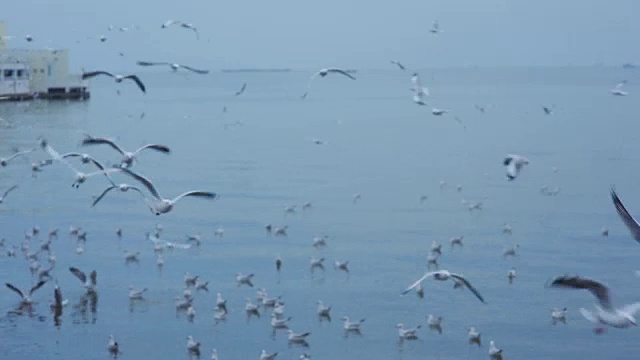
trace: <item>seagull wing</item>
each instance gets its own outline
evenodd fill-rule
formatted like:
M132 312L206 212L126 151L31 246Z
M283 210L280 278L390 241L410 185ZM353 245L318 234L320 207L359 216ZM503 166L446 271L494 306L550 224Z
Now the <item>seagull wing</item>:
M84 285L86 282L86 277L85 273L80 270L79 269L74 267L70 267L69 269L72 274L75 275Z
M91 285L96 286L97 282L97 273L94 269L90 274Z
M215 193L203 191L188 191L176 197L171 201L176 202L179 200L184 197L197 197L209 199L213 199L217 196Z
M638 303L629 304L624 306L620 309L621 311L631 315L634 316L634 314L640 311L640 302L636 302Z
M183 68L196 73L201 74L208 74L209 72L209 70L205 70L197 69L189 66L183 65L179 65Z
M31 295L37 290L43 286L46 282L47 281L40 281L30 289L29 294L30 295Z
M115 77L114 75L108 72L104 71L92 71L94 72L90 72L84 73L82 74L82 78L83 80L94 77L98 75L106 75L112 77L112 78Z
M151 181L143 176L132 171L124 167L121 171L126 174L132 177L144 185L149 191L156 199L161 200L162 198L159 194L158 192Z
M140 66L152 66L167 65L171 65L170 63L166 62L157 62L141 61L137 61L136 64Z
M18 186L19 185L14 185L7 190L5 192L2 197L3 198L5 198L11 191L15 190Z
M133 75L127 75L129 76L124 76L123 79L128 79L132 80L136 83L143 93L146 93L146 87L138 77L139 76Z
M456 274L451 274L452 277L459 280L482 302L485 303L485 301L478 291L472 286L468 280L460 275Z
M618 214L622 220L629 230L631 234L635 240L640 242L640 225L632 216L626 209L613 188L611 188L611 197Z
M88 136L82 141L81 145L89 145L106 144L110 146L121 154L124 155L125 153L123 149L113 141L111 139L103 138L96 138L89 136Z
M405 295L413 289L420 285L426 278L433 276L436 272L426 272L422 277L412 284L401 293L401 295Z
M610 297L608 288L604 285L594 280L578 277L580 276L561 276L554 279L549 286L562 288L585 289L591 292L595 296L602 307L606 309L612 309Z
M113 185L105 189L94 201L91 206L93 207L109 192L117 187L118 186Z
M27 149L29 150L19 151L18 151L13 154L6 159L7 163L8 162L19 156L27 154L34 151L36 149Z
M336 68L332 68L327 70L329 71L327 72L337 73L341 74L350 78L353 80L355 80L357 79L346 71L341 69Z
M62 307L63 300L60 288L57 285L54 289L54 294L55 306L58 307Z
M235 96L239 96L240 95L245 91L247 84L248 83L243 83L243 84L240 89L240 90L235 93Z
M150 149L165 153L166 154L170 154L171 151L169 147L164 145L156 144L148 144L141 147L134 152L134 154L136 154L146 149Z
M22 298L24 298L22 291L13 285L9 283L4 284L10 289L17 293Z

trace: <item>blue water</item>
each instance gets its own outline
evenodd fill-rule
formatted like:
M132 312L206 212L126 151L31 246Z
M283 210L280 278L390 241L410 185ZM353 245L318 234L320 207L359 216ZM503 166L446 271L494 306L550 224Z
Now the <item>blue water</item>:
M279 359L296 359L304 351L319 359L486 359L489 339L504 349L505 359L582 358L636 359L638 329L611 330L601 337L593 334L591 324L580 316L578 308L592 306L594 299L586 292L545 289L548 278L567 273L593 277L610 285L616 300L623 304L640 300L635 272L640 248L618 219L607 190L613 183L631 212L640 215L640 196L636 190L640 144L634 70L599 68L519 69L448 69L419 71L431 91L430 105L451 110L452 114L438 117L411 102L409 72L359 70L356 81L331 76L316 81L307 100L300 101L310 73L216 73L200 76L155 72L139 72L149 91L143 96L133 85L96 77L91 83L92 98L86 102L0 103L0 156L8 155L13 147L31 147L42 134L57 151L87 151L105 163L116 163L120 156L108 147L80 148L83 134L115 137L127 149L152 141L169 145L173 154L142 153L134 168L154 181L162 195L170 197L189 189L211 190L220 196L214 201L183 199L169 215L153 216L135 193L112 193L93 209L90 200L106 186L104 178L91 178L77 190L72 188L73 175L62 163L46 168L36 179L31 176L29 161L47 158L41 150L0 170L0 190L20 184L0 207L1 234L9 245L21 246L25 231L38 224L43 234L30 242L34 250L49 229L60 228L60 237L51 245L58 259L54 275L69 303L57 327L49 310L54 280L36 293L33 316L13 314L18 298L8 289L0 291L0 354L11 359L106 359L108 335L113 334L120 343L122 359L187 359L186 338L189 334L202 343L202 357L207 359L215 346L221 359L257 359L261 350L280 352ZM311 331L310 349L288 348L285 331L272 338L268 311L247 323L244 313L245 298L255 296L255 288L236 287L235 272L254 273L256 287L265 287L271 296L282 295L294 332ZM398 294L426 270L426 256L434 239L442 242L441 268L465 274L488 301L484 306L467 291L453 289L451 283L425 282L425 299ZM202 233L202 246L165 252L165 269L158 271L152 244L143 236L159 223L164 226L163 239L182 242L187 234ZM176 316L173 299L183 291L183 274L187 271L209 281L209 292L195 293L196 319L190 324L184 314ZM85 290L68 270L69 266L98 271L99 300L95 312L76 306ZM33 282L24 257L10 258L0 255L0 278L25 289ZM398 344L395 324L424 325L429 313L444 316L442 336L422 327L418 341ZM508 152L526 155L531 161L516 181L507 183L501 161ZM340 317L366 318L361 337L344 338ZM213 318L216 291L229 300L228 322L215 325ZM75 254L76 242L67 235L70 224L88 231L84 254ZM315 313L318 298L333 307L333 322L319 323ZM149 287L145 302L129 306L128 286ZM568 324L551 326L550 308L569 307ZM467 345L466 330L473 324L483 335L483 348ZM308 266L310 256L326 257L326 273L310 274ZM263 228L265 224L289 225L289 237L269 236ZM612 97L607 90L626 77L629 97ZM142 252L140 265L126 265L122 254L125 250ZM333 260L350 260L351 276L332 270ZM327 249L315 250L310 244L315 235L329 235ZM450 251L447 239L464 234L465 248ZM502 259L504 246L520 244L518 258ZM483 201L484 210L469 212L460 201ZM561 188L558 196L542 196L538 190L544 185ZM285 262L279 280L273 263L278 254ZM519 274L514 284L508 285L506 275L513 266ZM501 226L506 222L514 228L511 236L502 235ZM554 114L546 117L540 106L554 104ZM238 98L232 94L246 81L247 92ZM298 213L285 215L284 206L297 205ZM599 235L602 226L611 229L608 239ZM223 238L212 235L217 227L225 228ZM358 192L363 197L355 206L351 198ZM475 105L491 105L483 115ZM123 228L123 240L116 239L117 227ZM310 210L300 210L306 201L314 203ZM324 145L313 145L315 138L328 142ZM429 195L426 202L419 204L421 194ZM452 119L459 116L465 128ZM134 181L116 174L121 181Z

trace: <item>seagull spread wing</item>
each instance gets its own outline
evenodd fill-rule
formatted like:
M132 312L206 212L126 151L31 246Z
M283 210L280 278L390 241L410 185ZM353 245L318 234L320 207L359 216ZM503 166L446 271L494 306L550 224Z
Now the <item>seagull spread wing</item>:
M79 269L74 267L70 267L69 269L71 273L77 277L83 284L86 283L86 277L85 273L80 270Z
M112 190L118 187L114 185L105 189L94 201L91 206L93 207L108 193Z
M47 281L40 281L30 289L29 294L30 295L31 295L37 290L43 286L46 282Z
M24 298L22 291L13 285L9 283L4 284L10 289L17 293L21 298Z
M19 187L17 186L19 185L14 185L7 190L5 192L2 197L5 198L9 193Z
M198 69L188 66L184 65L180 65L181 67L193 72L200 74L208 74L209 72L209 70L204 70Z
M451 274L452 277L460 281L478 298L481 302L485 303L485 301L478 291L472 286L468 280L460 275L456 274Z
M94 269L90 274L90 279L93 286L95 286L97 283L97 273Z
M240 95L245 91L247 84L248 83L243 83L243 84L240 89L240 90L235 93L235 96L239 96Z
M434 275L437 272L426 272L422 277L412 284L401 293L401 295L405 295L413 289L420 285L425 279L429 277Z
M112 77L112 78L115 77L114 75L108 72L104 71L92 71L94 72L90 72L84 73L82 74L82 78L83 80L94 77L98 75L106 75Z
M217 196L215 193L203 191L189 191L179 195L173 199L173 203L179 200L184 197L197 197L209 199L213 199Z
M157 62L141 61L137 61L137 63L136 64L140 66L152 66L167 65L171 65L170 63L166 62Z
M148 144L141 147L134 152L134 154L136 154L146 149L150 149L167 154L170 154L171 151L169 147L164 145L158 144Z
M127 75L129 76L124 76L123 79L128 79L132 80L136 83L143 93L146 93L146 88L145 86L139 78L135 75Z
M550 286L553 287L580 289L585 289L591 292L595 296L602 307L606 309L612 309L612 307L608 288L604 285L594 280L578 277L580 276L562 276L556 278L551 282Z
M356 80L356 78L346 71L338 68L331 68L326 70L329 72L341 74L350 78L353 80Z
M629 230L631 234L635 240L640 242L640 225L626 209L613 188L611 188L611 197L617 212L620 217Z
M161 200L162 200L162 197L161 197L151 181L143 176L132 171L126 168L122 168L122 172L132 177L144 185L148 190L156 199Z
M105 144L110 146L117 151L122 155L126 154L125 153L123 149L113 141L111 139L103 138L97 138L89 136L88 136L82 141L81 145L90 145Z

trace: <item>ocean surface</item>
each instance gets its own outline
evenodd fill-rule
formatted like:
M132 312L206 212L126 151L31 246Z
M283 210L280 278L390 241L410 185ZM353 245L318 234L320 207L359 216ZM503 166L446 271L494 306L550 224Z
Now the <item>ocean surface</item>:
M191 335L202 344L202 359L208 359L212 348L217 348L220 359L258 359L261 349L280 353L277 359L297 359L303 351L319 359L487 359L490 339L504 351L504 359L637 359L639 329L610 329L599 337L578 309L593 307L594 299L588 292L544 288L550 277L575 273L608 283L618 304L640 301L640 279L636 275L640 249L618 217L608 195L611 184L633 214L640 214L640 131L637 70L604 68L424 69L419 71L431 94L428 107L414 105L409 91L411 70L357 71L357 82L337 75L316 79L306 100L300 100L312 72L268 73L212 73L206 76L158 71L138 73L149 89L145 96L130 82L118 84L107 78L92 78L90 101L1 103L0 110L0 156L9 156L13 147L34 147L41 135L59 152L86 151L106 164L117 164L121 156L107 146L80 147L84 134L113 137L128 150L150 142L169 145L171 155L143 151L133 168L151 179L166 198L190 189L211 190L220 196L213 201L190 198L181 200L170 213L155 217L136 193L113 191L92 209L91 200L109 184L101 177L92 177L75 190L72 171L56 162L32 178L30 162L48 158L40 149L0 170L0 191L19 184L0 206L0 236L7 240L0 254L0 279L26 289L34 282L23 255L10 259L4 254L11 245L21 247L25 233L37 224L42 233L29 242L35 251L50 229L59 228L59 238L51 246L57 258L53 279L35 294L32 314L14 312L20 298L6 288L0 289L0 353L6 359L108 359L107 343L110 333L119 341L122 359L187 359L186 336ZM281 295L293 332L310 331L309 348L288 347L286 330L272 336L268 309L248 322L244 314L245 298L255 298L256 288L266 288L270 296ZM399 293L425 272L427 255L435 239L443 244L440 268L464 274L488 301L483 305L467 290L454 289L451 282L425 281L425 299ZM161 223L163 240L184 242L187 235L202 234L201 246L164 251L165 268L158 270L152 244L144 235ZM209 281L209 292L194 291L195 321L175 312L174 298L182 295L185 271ZM84 287L67 269L71 266L98 273L98 302L93 311L80 303ZM530 162L514 182L507 181L502 161L510 152L527 156ZM49 309L56 280L69 302L57 326ZM341 316L365 320L361 336L343 336ZM228 321L215 324L213 317L217 291L228 300ZM410 327L422 324L417 341L398 342L397 322ZM81 227L88 233L83 255L76 254L76 241L67 233L70 225ZM318 322L316 300L332 305L332 322ZM567 324L551 325L551 308L569 308ZM143 302L129 303L128 286L149 288ZM444 317L442 335L425 326L428 313ZM467 328L474 325L482 334L482 348L467 344ZM255 273L254 288L236 286L235 273ZM613 97L608 90L626 78L628 97ZM309 272L309 258L325 256L325 271ZM287 238L267 234L264 225L288 226ZM125 264L124 251L141 252L139 264ZM350 274L333 270L334 260L349 260ZM518 257L503 259L503 248L518 244ZM328 236L326 249L312 248L313 237ZM451 250L448 239L464 235L464 247ZM483 210L469 211L462 201L482 202ZM556 196L541 195L541 186L561 189ZM451 111L440 118L431 114L431 106ZM281 274L276 273L274 259L279 255L284 259ZM116 181L136 184L133 179L115 173ZM516 269L517 279L509 285L506 272ZM511 236L501 233L504 222L514 228ZM71 159L75 166L89 172L93 168ZM245 81L248 89L240 96L233 95ZM285 214L284 207L297 205L295 214ZM542 106L554 106L552 115L544 114ZM213 236L217 228L224 228L223 237ZM611 230L608 237L601 236L603 226ZM122 228L123 239L116 238L115 229ZM310 209L301 210L304 202L313 202ZM46 267L46 253L39 260Z

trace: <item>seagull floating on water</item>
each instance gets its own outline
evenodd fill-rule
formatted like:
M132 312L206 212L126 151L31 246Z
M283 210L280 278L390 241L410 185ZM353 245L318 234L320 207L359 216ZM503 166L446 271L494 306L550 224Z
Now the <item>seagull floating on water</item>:
M469 344L477 344L479 348L481 345L481 334L474 328L476 327L469 327L468 332L468 338Z
M628 92L627 92L622 89L623 87L627 82L628 81L624 80L623 81L617 84L614 88L610 90L610 93L615 96L627 96L628 94Z
M566 307L561 309L555 308L554 307L551 311L551 316L552 324L555 325L559 322L566 324L567 307L566 309Z
M491 339L488 353L491 360L501 360L503 359L502 355L503 351L502 349L497 348L493 340L492 341Z
M421 325L419 325L414 328L405 328L403 324L399 323L395 326L398 330L398 335L401 340L416 340L418 339L417 334L417 330L421 328Z

